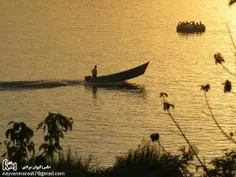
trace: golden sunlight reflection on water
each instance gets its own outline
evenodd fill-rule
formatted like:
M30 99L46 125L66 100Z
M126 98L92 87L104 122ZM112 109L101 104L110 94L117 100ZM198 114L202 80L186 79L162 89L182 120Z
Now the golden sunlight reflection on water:
M0 1L0 47L1 59L0 82L5 81L26 80L30 81L39 80L82 80L84 76L89 74L94 64L98 65L99 75L108 74L128 69L150 60L150 64L143 76L130 81L140 87L135 89L105 88L98 88L95 92L92 88L81 85L77 86L60 87L51 89L18 89L0 92L0 112L1 118L0 127L0 136L3 140L7 122L11 120L27 122L31 127L37 127L38 123L46 117L48 111L59 112L75 119L73 131L67 134L64 142L64 147L70 146L82 154L86 155L93 154L99 157L102 165L109 166L114 162L115 156L125 153L128 149L136 147L144 139L149 140L149 135L156 132L160 133L163 146L169 151L174 152L182 145L186 145L175 126L162 107L162 101L159 97L159 92L165 92L169 94L168 100L176 106L172 113L188 137L199 149L201 156L209 160L216 156L222 155L222 149L234 147L218 130L211 117L204 98L204 93L199 89L202 84L211 83L211 89L207 95L212 109L221 126L228 132L235 131L235 95L223 93L222 83L227 79L231 80L233 85L233 92L235 92L235 77L230 75L219 65L215 65L213 55L220 51L226 60L225 65L234 73L235 67L234 48L226 24L227 22L234 40L236 37L236 26L235 13L236 7L228 8L227 1L214 0L202 1L125 1L71 1L59 3L43 0L41 1ZM202 21L206 26L206 33L199 35L181 35L176 32L176 26L179 21ZM42 131L35 134L35 140L38 144L42 142Z

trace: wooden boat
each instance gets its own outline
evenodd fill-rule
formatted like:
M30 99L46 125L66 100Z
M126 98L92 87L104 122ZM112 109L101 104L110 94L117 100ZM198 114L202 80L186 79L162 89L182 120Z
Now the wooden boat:
M96 77L95 78L90 76L85 76L85 81L89 83L102 83L100 84L108 83L123 82L123 81L137 77L143 74L144 74L145 71L149 63L150 62L148 62L141 65L131 69L117 73Z
M179 22L176 28L177 32L180 33L200 33L205 32L206 28L204 24L200 23L196 23L192 21L190 22Z

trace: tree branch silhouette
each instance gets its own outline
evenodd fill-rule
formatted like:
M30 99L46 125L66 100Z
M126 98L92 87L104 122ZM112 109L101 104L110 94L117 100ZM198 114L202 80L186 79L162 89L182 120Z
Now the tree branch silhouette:
M181 134L189 146L191 150L192 150L198 161L201 165L201 166L206 173L208 177L210 177L210 174L206 166L205 164L204 166L204 164L199 157L196 151L184 133L181 128L178 124L174 117L172 115L170 111L171 106L174 110L174 105L167 102L164 97L165 97L169 96L165 93L166 94L161 93L160 96L161 98L162 96L164 103L163 101L164 111L167 111L168 114L172 120L174 122L176 126L179 130Z
M232 35L231 31L229 27L228 23L226 23L227 28L230 35L230 38L235 50L236 50L236 46L233 38Z
M216 64L221 64L223 66L223 70L224 69L230 74L236 77L236 74L232 72L223 64L225 61L221 53L216 53L215 55L214 53L215 63Z
M230 36L231 41L235 50L236 50L236 46L234 40L230 29L228 23L226 23L227 28ZM235 64L236 62L236 52L234 52Z
M210 111L211 115L211 116L213 119L213 120L219 129L221 130L222 134L224 134L224 136L235 144L236 144L236 141L225 132L219 124L214 115L209 103L207 96L207 94L206 94L210 88L210 86L208 83L207 85L203 85L201 88L202 91L203 89L204 93L204 94L207 106ZM209 89L206 89L207 88Z

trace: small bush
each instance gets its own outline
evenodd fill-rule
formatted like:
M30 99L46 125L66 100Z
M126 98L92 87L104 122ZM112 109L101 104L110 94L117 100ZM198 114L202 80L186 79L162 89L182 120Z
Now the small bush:
M102 176L110 176L119 177L123 176L136 177L174 177L181 177L192 176L192 175L187 168L189 164L188 163L193 159L191 158L186 159L187 155L183 153L191 153L191 151L183 152L179 155L172 155L169 153L163 152L155 145L149 142L140 144L136 150L130 150L127 154L123 156L117 157L114 166L105 172ZM187 157L193 157L192 154Z
M83 158L75 153L74 154L72 153L70 147L66 153L64 153L60 154L59 160L54 162L52 162L52 166L54 170L54 171L58 171L65 172L66 174L66 176L70 176L83 177L92 176L100 171L100 169L96 163L95 157L91 155L87 158Z
M224 156L213 159L213 160L209 163L213 165L213 167L210 171L212 177L235 177L236 175L236 149L232 149L232 150L226 152Z

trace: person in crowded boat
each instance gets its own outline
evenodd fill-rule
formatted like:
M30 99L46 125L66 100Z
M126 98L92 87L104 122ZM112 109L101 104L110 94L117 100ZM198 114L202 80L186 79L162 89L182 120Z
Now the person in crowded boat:
M97 65L95 65L91 72L92 72L92 77L97 77Z
M183 24L183 22L179 22L178 25L178 26L182 26Z

